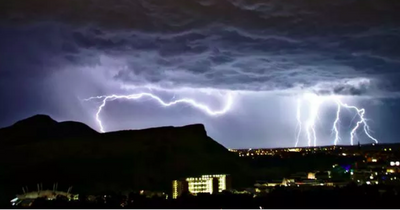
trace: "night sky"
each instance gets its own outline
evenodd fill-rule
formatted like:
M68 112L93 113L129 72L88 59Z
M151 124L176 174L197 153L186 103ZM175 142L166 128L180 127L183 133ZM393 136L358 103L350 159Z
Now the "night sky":
M295 0L291 1L281 0L264 1L258 0L90 0L1 0L0 8L0 127L7 126L18 120L37 114L48 114L57 121L71 120L83 122L99 131L95 116L102 100L83 101L88 97L112 94L131 94L143 92L155 94L167 102L184 98L193 100L215 110L223 109L228 95L233 95L232 107L224 115L212 116L201 110L185 103L163 108L155 99L146 97L136 100L109 100L100 115L105 130L138 129L150 127L204 123L209 136L229 148L270 147L294 147L296 134L296 100L304 94L312 92L324 97L334 94L340 96L347 104L365 108L372 135L382 143L400 142L397 134L400 117L400 84L400 1L341 0L329 1ZM319 145L332 144L334 137L331 132L336 112L336 104L328 102L321 105L315 127ZM356 122L352 119L355 115L354 111L342 110L340 122L341 144L349 144L349 132ZM357 136L360 143L372 143L360 130ZM306 136L302 135L299 146L307 145ZM305 109L302 116L308 116Z

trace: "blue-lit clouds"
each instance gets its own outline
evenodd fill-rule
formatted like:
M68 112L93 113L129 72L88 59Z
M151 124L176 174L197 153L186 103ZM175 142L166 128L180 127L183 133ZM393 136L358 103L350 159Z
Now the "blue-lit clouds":
M165 109L148 99L136 102L116 101L109 104L102 115L110 130L196 123L204 123L210 136L228 147L289 146L294 144L295 130L295 95L309 90L322 94L334 94L348 95L348 102L366 106L368 118L374 117L370 125L376 132L376 136L386 142L395 141L382 124L389 120L383 112L389 101L395 100L400 89L396 83L399 76L397 72L400 66L399 17L396 10L399 4L394 1L377 2L371 1L346 1L324 2L298 1L181 1L177 0L155 1L83 1L62 1L56 5L43 0L34 4L28 1L5 1L1 14L0 41L0 55L1 96L12 105L2 105L5 118L1 122L4 126L19 118L40 112L48 113L59 119L70 119L82 121L97 129L93 116L99 103L83 103L80 99L95 95L114 94L126 94L145 89L161 95L165 100L182 97L192 97L217 109L222 106L224 90L238 93L234 108L227 115L214 118L187 106L172 107ZM322 136L321 144L331 144L328 127ZM326 107L327 118L321 119L320 125L333 123L328 114L333 111Z

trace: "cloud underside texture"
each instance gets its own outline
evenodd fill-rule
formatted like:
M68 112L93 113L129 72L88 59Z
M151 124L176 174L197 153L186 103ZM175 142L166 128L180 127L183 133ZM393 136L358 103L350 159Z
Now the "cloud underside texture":
M243 90L255 92L288 90L303 91L311 90L323 94L363 95L374 97L397 97L400 61L400 1L379 1L307 1L303 0L289 1L270 1L218 0L212 1L164 0L160 1L140 0L68 0L60 0L55 3L49 0L27 1L3 0L0 5L0 96L10 103L0 106L4 125L26 115L42 112L50 113L63 119L74 119L84 121L97 128L93 121L93 110L89 111L78 102L78 98L105 94L126 92L121 86L133 87L151 85L167 88L206 88L230 90ZM102 117L110 122L105 125L108 129L137 128L171 124L172 113L192 117L173 118L172 123L178 125L196 122L203 122L212 136L221 141L239 147L265 144L265 139L283 139L279 141L269 141L267 146L291 146L294 134L284 134L278 129L270 129L264 132L266 127L285 126L293 120L290 115L282 117L277 110L285 111L281 103L268 99L251 98L242 106L252 113L220 119L205 118L201 113L170 109L157 114L166 116L164 120L157 118L153 112L140 116L143 109L140 105L114 102L105 109ZM135 120L130 118L122 121L123 116L135 116ZM283 120L265 122L265 119L279 119ZM246 130L249 124L257 124ZM153 104L152 110L160 108ZM265 110L274 110L273 114ZM233 128L238 132L230 132Z
M55 69L67 66L102 65L102 55L114 59L117 65L111 70L114 79L128 84L141 85L150 83L170 87L211 87L227 89L252 90L267 90L318 87L319 91L361 95L373 89L397 91L393 80L398 78L397 70L400 64L399 55L399 27L400 17L396 9L399 4L395 1L345 1L325 2L303 1L121 1L59 1L56 5L44 0L35 2L23 1L7 1L3 3L1 15L7 24L2 29L2 46L7 46L0 51L2 56L2 75L19 74L14 69L26 70L25 65L29 65L31 74L47 74ZM16 42L9 42L6 38L11 35ZM17 57L26 60L22 65Z

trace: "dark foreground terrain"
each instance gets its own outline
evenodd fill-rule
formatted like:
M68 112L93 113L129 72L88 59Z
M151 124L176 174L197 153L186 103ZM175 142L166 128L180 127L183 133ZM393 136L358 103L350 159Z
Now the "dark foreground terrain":
M176 200L167 200L163 198L146 198L138 194L131 194L128 196L124 196L116 194L109 194L105 197L100 195L95 201L87 201L84 196L81 196L79 201L67 202L61 198L51 201L37 200L32 204L31 208L152 208L211 208L215 209L236 208L245 208L249 209L260 208L399 208L398 198L400 200L399 188L395 188L382 186L349 186L340 189L338 188L315 188L311 190L304 191L294 188L277 188L271 193L255 197L251 194L231 194L227 192L222 194L212 195L184 196Z
M57 122L45 115L37 115L30 118L20 121L9 127L0 129L0 207L9 207L10 201L18 194L22 194L21 188L29 185L30 192L36 190L36 183L42 183L47 187L59 182L58 190L66 190L73 185L72 193L81 195L79 200L70 202L61 197L52 201L41 199L35 200L30 206L37 208L204 208L338 208L400 207L396 203L400 198L400 188L385 186L348 186L344 188L324 188L314 187L307 190L303 188L277 188L269 193L255 195L249 194L236 194L226 193L215 195L184 196L176 200L161 198L146 198L140 195L121 196L127 192L139 192L143 190L171 193L171 181L175 179L206 174L231 174L233 189L252 188L257 180L272 179L281 179L299 171L327 170L335 163L351 164L361 157L346 157L323 153L293 156L266 156L241 158L235 153L229 151L208 136L203 125L198 124L179 127L165 127L140 130L121 131L102 134L79 122ZM337 176L333 172L332 177L339 180L348 179L348 177ZM96 200L89 200L86 195L98 195ZM118 192L116 194L103 192ZM345 174L339 171L337 174Z
M3 203L7 203L17 194L21 194L21 188L27 186L32 189L38 183L49 185L60 183L59 190L65 190L72 185L74 192L94 194L108 190L116 192L137 191L144 189L166 192L171 192L171 184L172 180L194 175L227 173L237 180L235 184L240 184L240 180L250 181L244 177L248 170L237 155L230 152L208 136L203 125L199 124L180 127L165 127L140 130L120 131L101 134L82 123L74 122L57 122L45 115L37 115L30 118L20 121L9 127L0 129L0 187L0 197Z

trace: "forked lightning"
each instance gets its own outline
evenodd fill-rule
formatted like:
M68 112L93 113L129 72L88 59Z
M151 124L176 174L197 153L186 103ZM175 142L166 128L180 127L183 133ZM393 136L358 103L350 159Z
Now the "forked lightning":
M307 138L308 146L317 146L317 133L315 129L315 125L322 102L329 101L336 103L337 107L335 120L334 120L332 128L332 132L335 136L333 143L335 146L341 141L339 125L340 125L340 119L341 109L347 109L355 111L359 119L356 123L352 129L350 133L350 144L353 145L354 141L357 136L357 132L361 125L363 126L363 131L366 136L370 139L374 141L374 143L378 143L378 140L371 135L369 126L365 117L365 109L343 103L338 96L328 96L321 97L315 94L307 94L303 97L309 104L310 109L308 114L308 118L305 125L306 134ZM297 147L300 140L301 134L302 122L300 118L302 110L301 105L302 103L300 99L298 99L297 106L297 128L296 141L295 146Z
M168 102L163 101L160 97L154 94L150 93L143 92L141 93L126 95L110 95L91 97L84 100L87 101L97 99L102 99L102 104L99 106L95 117L98 124L101 132L105 132L100 116L101 112L108 102L118 99L133 100L137 100L146 97L153 99L163 106L166 107L172 106L178 104L188 104L202 111L211 116L215 116L224 114L230 110L232 106L233 100L232 95L228 92L226 102L224 106L221 110L213 110L208 106L204 104L196 102L195 100L188 98L184 98Z
M308 146L317 146L317 137L316 124L318 119L318 115L322 103L327 101L334 102L337 107L336 114L331 131L334 135L333 145L337 145L341 141L340 128L339 129L340 121L340 115L342 109L354 110L359 119L358 120L350 132L350 144L353 145L354 141L357 136L357 132L361 125L365 135L376 143L378 143L378 140L370 134L370 128L365 117L365 109L343 103L338 96L319 96L316 94L305 94L303 99L297 99L297 109L296 118L297 122L295 147L297 147L302 137L302 132L306 132L306 138ZM211 116L215 116L222 115L229 111L232 107L233 101L232 95L228 92L226 100L223 108L219 110L213 110L207 105L196 101L190 98L182 98L174 101L166 102L158 96L152 93L143 92L129 95L107 95L92 97L85 99L87 101L97 99L102 99L102 103L98 108L95 117L101 132L106 132L100 117L102 111L108 102L119 99L130 100L138 100L144 97L150 98L154 100L164 107L167 107L179 104L188 104L195 108L196 108ZM308 114L305 116L302 112L302 107L309 107ZM302 122L302 117L307 117L305 123ZM308 106L304 106L303 100L304 101L308 102Z

